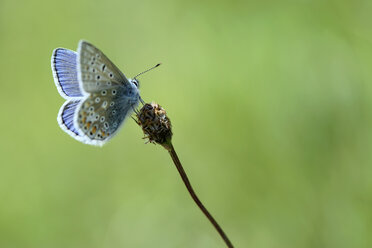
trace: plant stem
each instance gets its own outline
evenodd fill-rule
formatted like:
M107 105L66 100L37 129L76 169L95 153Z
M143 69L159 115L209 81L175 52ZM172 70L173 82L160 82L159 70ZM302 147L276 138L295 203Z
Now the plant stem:
M167 150L168 150L173 161L185 185L192 198L197 205L204 214L212 224L215 228L226 244L228 248L233 248L233 246L227 236L217 222L209 212L204 206L197 196L192 187L180 161L172 144L170 144Z

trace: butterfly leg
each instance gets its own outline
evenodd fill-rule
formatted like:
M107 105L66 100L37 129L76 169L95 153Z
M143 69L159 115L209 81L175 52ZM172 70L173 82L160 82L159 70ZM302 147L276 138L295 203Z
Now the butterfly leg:
M132 105L132 107L131 105L133 111L137 116L139 114L138 110Z
M140 124L138 120L137 120L132 116L131 117L139 126Z

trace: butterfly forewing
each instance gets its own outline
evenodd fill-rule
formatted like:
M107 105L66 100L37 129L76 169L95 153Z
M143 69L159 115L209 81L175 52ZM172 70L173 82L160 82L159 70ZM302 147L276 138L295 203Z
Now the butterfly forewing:
M73 51L66 49L62 48L58 48L53 51L52 56L51 63L54 80L58 90L62 96L66 99L82 97L83 94L79 86L77 67L77 53Z
M80 41L78 49L78 60L79 78L82 87L86 92L91 93L95 93L105 89L109 89L119 85L129 84L128 80L125 76L104 54L97 48L91 44L85 41Z

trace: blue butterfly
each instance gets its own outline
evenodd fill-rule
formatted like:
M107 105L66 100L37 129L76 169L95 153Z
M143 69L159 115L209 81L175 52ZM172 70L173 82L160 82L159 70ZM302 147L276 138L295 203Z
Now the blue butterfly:
M143 73L141 73L132 79L128 78L97 48L93 45L85 41L80 41L76 52L63 48L58 48L53 51L51 62L54 80L60 95L66 99L59 111L57 119L59 125L64 131L77 140L86 144L101 146L113 137L122 125L125 119L136 107L141 99L139 92L139 81L135 78ZM157 64L154 68L161 64Z

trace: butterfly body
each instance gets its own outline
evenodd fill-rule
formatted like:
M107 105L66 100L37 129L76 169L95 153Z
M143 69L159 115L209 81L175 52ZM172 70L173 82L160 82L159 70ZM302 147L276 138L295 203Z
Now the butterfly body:
M127 79L123 73L97 48L85 41L80 41L77 52L62 48L58 48L53 51L52 60L52 69L55 83L59 92L67 101L62 106L58 115L57 120L61 128L75 139L87 144L96 145L102 145L108 141L119 129L125 119L138 104L140 99L139 90L139 83L137 79Z

